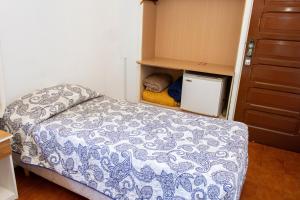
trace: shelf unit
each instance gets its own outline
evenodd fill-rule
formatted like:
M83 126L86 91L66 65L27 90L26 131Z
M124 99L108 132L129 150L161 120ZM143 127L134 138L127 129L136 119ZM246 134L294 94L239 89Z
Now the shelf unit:
M137 62L142 65L156 67L160 67L169 69L182 70L192 71L199 72L214 74L220 75L233 76L234 74L234 67L232 66L223 65L217 64L213 64L202 62L185 61L165 58L152 58L148 59L144 59L140 61Z
M7 187L1 186L0 187L0 199L7 200L13 200L17 199L17 197L15 193L15 192L12 191L12 190L5 188Z
M163 0L153 1L147 0L142 2L143 9L142 42L142 48L141 59L137 62L141 65L140 84L140 95L144 89L143 80L150 74L156 72L162 72L171 74L175 78L181 75L186 71L198 72L217 75L226 76L229 78L226 94L227 98L225 116L227 118L231 99L232 87L232 81L234 78L237 55L245 4L245 0ZM141 94L140 102L149 103L144 101Z
M12 135L3 131L0 130L0 178L0 199L3 200L13 200L18 198L18 196L15 177L13 161L12 160L10 145L10 140L12 137Z

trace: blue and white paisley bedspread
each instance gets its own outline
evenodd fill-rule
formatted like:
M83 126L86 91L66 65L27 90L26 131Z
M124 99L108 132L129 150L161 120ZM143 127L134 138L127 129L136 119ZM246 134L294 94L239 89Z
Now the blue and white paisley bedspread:
M41 166L55 171L65 176L82 183L114 199L133 199L140 200L155 199L159 200L208 199L239 199L247 168L248 154L248 134L247 127L241 123L217 119L140 104L135 104L116 100L103 96L79 104L37 123L20 122L22 113L15 110L13 115L10 109L10 118L7 127L15 136L15 151L20 151L22 161L29 164ZM19 130L14 133L13 130Z

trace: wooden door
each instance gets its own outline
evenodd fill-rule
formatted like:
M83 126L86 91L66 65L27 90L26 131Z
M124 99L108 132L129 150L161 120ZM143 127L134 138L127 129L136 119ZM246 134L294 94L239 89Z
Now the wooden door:
M250 42L253 41L254 47L251 56L251 49L247 51L249 57L246 58L242 73L241 81L238 98L235 120L243 122L249 126L250 140L265 144L290 150L300 152L300 0L254 0L254 5L248 39L248 48L251 47Z

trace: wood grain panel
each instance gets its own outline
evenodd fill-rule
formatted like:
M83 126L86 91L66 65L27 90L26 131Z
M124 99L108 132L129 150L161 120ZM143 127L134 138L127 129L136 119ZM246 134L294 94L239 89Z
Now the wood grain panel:
M260 32L264 33L265 32L279 33L289 35L295 35L299 34L300 36L300 13L287 13L276 12L272 13L264 13L261 20L260 27Z
M264 12L265 13L279 13L277 12L286 13L299 13L300 11L300 6L299 8L300 3L291 3L282 5L282 4L277 3L275 4L270 4L270 5L265 7ZM287 35L289 36L285 38L291 39L291 36L294 40L298 40L295 38L300 38L298 37L293 37L293 35ZM281 33L276 36L285 36L285 34L281 34ZM276 34L269 32L269 34L275 36ZM290 16L292 16L291 14ZM297 36L296 34L295 36ZM298 35L299 37L299 34Z
M268 40L259 40L256 47L254 56L253 60L253 64L259 64L276 65L285 66L296 67L300 68L300 42L292 41L269 40Z
M252 133L256 133L254 134L250 134L249 136L249 140L252 141L264 141L263 143L267 145L269 145L280 148L288 149L292 151L297 151L298 153L299 149L300 137L291 135L284 134L281 132L276 132L272 130L262 128L250 125L249 128L249 132Z
M156 57L169 58L180 60L186 60L198 62L214 63L217 64L234 66L236 58L242 19L244 4L244 0L165 0L159 0L157 4L156 48Z
M300 113L300 95L295 94L291 93L281 92L263 89L255 88L251 88L248 93L247 98L247 103L252 104L254 104L262 106L269 107L291 111L297 112Z
M256 30L255 35L260 36L264 38L268 38L284 40L300 40L299 23L300 5L300 1L285 0L273 1L269 1L267 0L265 6L266 7L262 7L263 11L261 15L262 17L259 23L261 28Z
M291 68L287 67L274 66L266 65L253 65L252 67L251 80L252 81L275 85L279 88L283 88L286 90L287 88L292 89L296 89L300 90L300 69Z
M250 140L286 149L300 152L300 135L299 131L300 121L300 24L300 0L254 0L253 10L248 38L248 42L253 40L255 44L254 52L251 65L244 66L239 89L239 93L235 117L235 120L246 122L249 126Z
M163 58L153 58L149 59L144 59L140 61L138 61L139 64L156 67L161 67L170 69L181 70L188 70L197 72L201 72L214 74L232 76L234 75L234 66L230 66L214 64L209 63L197 62L186 61L182 60L178 60Z
M6 132L2 130L0 130L0 141L5 140L8 138L12 137L12 135L11 134Z
M143 34L142 43L142 59L151 58L155 56L155 41L156 33L155 35L156 29L156 7L154 3L150 1L147 1L143 2L143 19L142 36Z
M290 3L295 3L299 2L300 4L300 0L266 0L267 5L268 4L273 3L285 3L283 4Z
M299 120L295 119L296 118L291 118L279 115L262 112L250 110L248 110L245 114L245 122L249 125L271 130L276 131L282 132L288 135L298 134L298 130L299 126L298 127Z
M8 140L10 139L6 140L0 143L0 159L1 159L11 154L10 140Z

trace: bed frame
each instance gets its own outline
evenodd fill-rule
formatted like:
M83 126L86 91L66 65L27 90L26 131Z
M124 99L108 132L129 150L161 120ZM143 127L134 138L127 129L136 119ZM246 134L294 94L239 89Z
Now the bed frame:
M48 180L49 181L54 183L71 191L75 193L88 199L95 200L111 200L110 198L99 192L87 186L68 178L61 175L51 170L32 165L25 164L21 161L20 156L20 154L16 153L13 152L12 157L13 155L14 164L21 167L25 170L25 174L29 176L29 172L31 172Z

